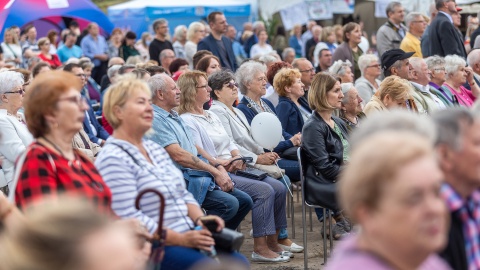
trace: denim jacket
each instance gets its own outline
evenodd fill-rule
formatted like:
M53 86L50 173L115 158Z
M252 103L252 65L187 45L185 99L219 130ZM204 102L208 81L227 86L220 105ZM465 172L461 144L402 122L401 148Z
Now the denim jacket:
M209 172L205 171L193 170L195 169L182 168L184 178L187 182L187 190L192 193L194 197L200 205L202 205L208 191L211 191L217 188L213 177ZM208 161L199 155L198 157L207 163Z

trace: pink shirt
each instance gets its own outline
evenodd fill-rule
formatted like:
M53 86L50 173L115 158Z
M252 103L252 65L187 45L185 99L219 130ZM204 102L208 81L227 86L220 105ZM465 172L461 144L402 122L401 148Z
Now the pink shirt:
M381 259L370 253L358 249L356 244L358 236L354 235L340 242L340 243L333 252L333 258L327 263L326 270L362 269L375 270L391 270L392 268ZM416 269L421 270L449 270L451 269L448 264L441 259L438 255L432 254Z
M451 92L451 93L457 97L459 104L464 106L467 107L471 107L473 104L476 98L473 95L471 91L462 86L459 87L460 91L460 93L459 93L456 91L449 85L445 83L443 85L447 87Z

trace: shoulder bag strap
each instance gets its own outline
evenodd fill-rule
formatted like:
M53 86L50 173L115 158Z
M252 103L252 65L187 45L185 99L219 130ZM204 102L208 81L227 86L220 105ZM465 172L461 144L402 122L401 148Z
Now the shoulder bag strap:
M15 57L15 58L19 58L18 57L13 50L9 45L8 43L5 43L6 45Z

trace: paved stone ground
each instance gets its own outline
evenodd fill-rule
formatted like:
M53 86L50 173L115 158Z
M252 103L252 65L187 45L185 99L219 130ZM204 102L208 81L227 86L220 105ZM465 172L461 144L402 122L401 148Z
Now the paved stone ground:
M307 207L307 218L306 216L307 226L308 252L308 269L324 269L323 265L323 242L320 233L320 224L316 218L314 211L313 214L313 232L310 233L308 209ZM300 270L304 269L304 253L295 253L295 257L291 259L289 263L273 264L261 264L251 263L251 269L256 270ZM289 237L296 243L303 246L302 210L301 205L297 200L296 194L294 192L295 226L295 237L293 240L292 237L291 218L287 218L288 225ZM248 258L251 258L251 253L253 250L253 239L249 234L251 227L251 215L249 214L241 225L241 231L245 236L245 240L240 252Z

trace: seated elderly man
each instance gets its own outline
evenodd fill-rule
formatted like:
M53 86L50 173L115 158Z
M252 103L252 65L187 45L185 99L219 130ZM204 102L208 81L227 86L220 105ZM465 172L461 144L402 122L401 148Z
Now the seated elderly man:
M429 83L431 76L431 72L428 67L425 61L421 58L415 57L410 58L410 63L413 69L411 76L412 80L410 81L412 85L414 90L412 93L414 99L419 113L431 114L435 111L439 109L445 109L446 107L444 103L438 98L436 94L431 91Z
M467 63L472 69L474 73L474 80L477 85L480 85L480 50L477 49L470 52L467 57Z
M183 171L184 177L188 183L188 189L194 196L200 205L206 210L209 215L217 215L224 219L227 227L235 230L243 219L252 208L253 202L249 195L237 189L234 189L232 181L222 165L227 165L220 162L216 164L210 164L204 161L200 155L210 159L208 155L203 149L196 146L192 136L187 126L174 109L179 106L180 98L180 92L172 78L165 74L158 74L147 80L152 93L152 97L154 116L152 127L154 131L150 138L164 148L178 167Z
M385 52L381 57L381 67L384 73L384 77L389 77L387 76L395 75L407 80L411 80L411 73L412 67L409 62L409 58L415 53L413 52L405 52L400 49L393 49Z
M445 180L441 188L440 195L446 203L447 207L450 211L451 223L448 235L448 243L446 249L439 254L450 264L451 269L480 269L480 251L479 247L480 224L480 177L479 170L480 159L478 143L480 139L480 115L478 110L472 113L465 108L451 108L437 113L433 117L437 127L438 135L436 142L437 158Z

